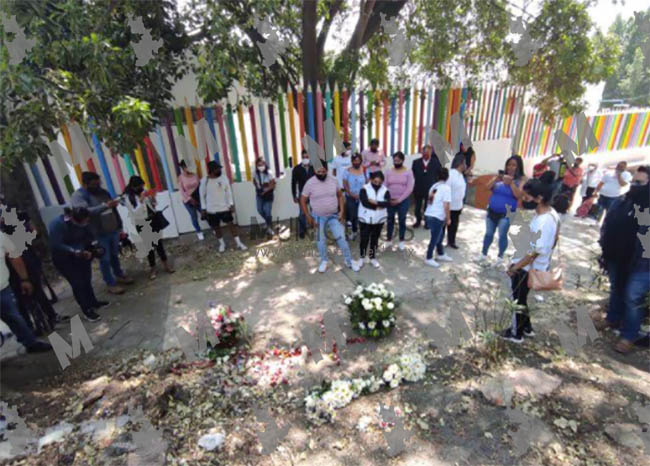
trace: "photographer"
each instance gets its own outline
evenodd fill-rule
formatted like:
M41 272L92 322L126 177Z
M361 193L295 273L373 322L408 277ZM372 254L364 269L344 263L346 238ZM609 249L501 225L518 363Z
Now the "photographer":
M90 213L86 207L75 207L73 208L66 208L65 213L52 221L49 226L49 239L53 264L70 284L76 301L80 305L84 318L92 323L102 318L95 312L98 307L107 303L99 302L95 296L92 286L92 270L91 263L92 259L102 257L105 253L102 247L95 241L89 225Z
M101 187L101 178L94 172L82 172L82 187L73 193L71 197L71 207L86 207L91 217L90 226L99 243L106 253L100 258L100 269L104 280L108 287L108 291L113 294L122 294L126 290L117 284L132 284L133 280L125 275L121 268L119 257L119 233L122 227L121 220L116 208L121 199L112 199L109 193Z

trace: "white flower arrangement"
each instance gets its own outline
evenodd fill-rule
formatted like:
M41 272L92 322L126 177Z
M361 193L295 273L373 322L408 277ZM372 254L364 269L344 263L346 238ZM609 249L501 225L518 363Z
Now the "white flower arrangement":
M356 287L351 296L345 295L343 296L345 304L348 308L353 327L358 330L361 335L367 337L381 337L390 334L395 325L395 312L398 306L394 299L395 295L394 292L387 290L384 284L372 283L364 287L360 285Z
M427 369L420 353L407 353L401 355L396 362L389 365L383 373L381 378L374 375L368 377L349 380L337 380L332 382L326 390L313 391L304 400L308 419L318 425L330 422L335 418L335 410L344 407L363 394L375 393L384 387L395 388L399 386L402 381L415 382L421 380L424 376Z

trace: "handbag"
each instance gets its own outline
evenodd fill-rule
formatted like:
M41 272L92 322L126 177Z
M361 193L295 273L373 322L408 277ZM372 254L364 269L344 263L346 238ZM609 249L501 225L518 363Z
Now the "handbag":
M163 213L163 211L150 211L147 220L149 220L151 228L153 232L159 232L165 229L170 223L166 218Z
M537 270L531 267L528 273L528 288L535 291L552 291L562 289L563 284L564 266L565 265L562 264L549 270L545 271L541 270ZM560 253L559 242L560 225L558 220L557 230L554 245L553 247L558 246L558 253Z

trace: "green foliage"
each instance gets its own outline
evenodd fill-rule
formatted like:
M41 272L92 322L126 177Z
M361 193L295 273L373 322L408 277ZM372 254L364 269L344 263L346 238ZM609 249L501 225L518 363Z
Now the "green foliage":
M395 302L394 293L386 290L383 284L378 284L372 283L366 287L358 286L350 297L344 297L344 301L349 311L352 327L362 336L375 338L389 335L392 331L395 325L395 311L398 307L398 303Z
M650 8L643 12L638 12L636 16L624 21L619 14L610 28L610 33L616 37L622 50L620 60L613 73L606 82L602 96L603 100L623 99L624 103L633 106L650 106L650 74L648 70L650 66L650 34L642 25L650 25ZM601 106L605 108L613 106L615 102L602 102ZM644 50L648 51L645 55Z
M2 11L17 18L17 22L36 43L20 64L10 66L7 47L0 48L0 91L4 97L0 105L0 154L4 164L11 165L18 160L31 160L48 152L42 137L53 138L60 124L75 120L85 130L92 121L94 132L113 150L119 153L131 152L168 108L173 82L183 74L181 54L188 42L172 1L108 0L79 1L73 0L49 0L51 1L2 3ZM127 21L129 15L142 16L145 27L149 28L154 39L163 39L163 47L146 66L136 66L136 55L130 43L142 39L130 31ZM2 31L3 42L12 39Z
M588 14L586 4L576 0L545 0L538 15L530 26L530 34L533 39L541 41L541 48L535 52L527 66L520 67L514 66L514 59L510 62L509 71L515 84L530 87L535 91L530 103L538 108L547 121L557 117L569 116L584 109L585 105L581 98L586 89L586 84L595 84L605 79L613 72L619 53L617 40L611 35L605 36L599 31L594 31L594 25Z

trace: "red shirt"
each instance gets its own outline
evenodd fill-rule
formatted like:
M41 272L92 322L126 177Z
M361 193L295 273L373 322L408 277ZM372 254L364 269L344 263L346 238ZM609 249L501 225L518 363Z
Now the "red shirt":
M563 180L563 184L571 188L578 186L580 184L583 174L583 169L580 167L575 168L567 169L564 175Z

